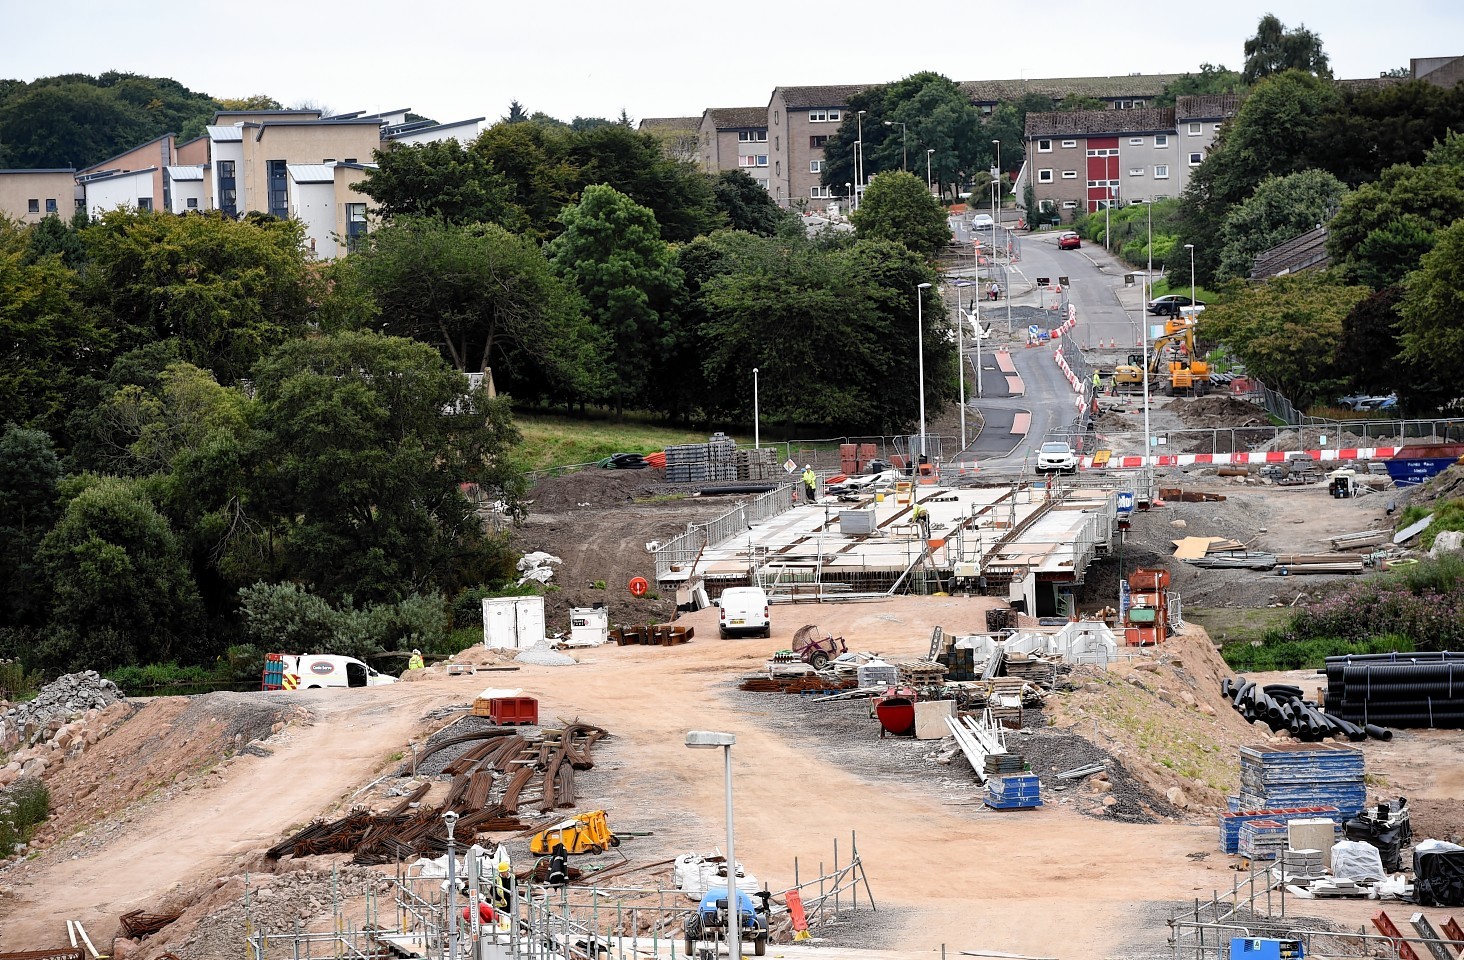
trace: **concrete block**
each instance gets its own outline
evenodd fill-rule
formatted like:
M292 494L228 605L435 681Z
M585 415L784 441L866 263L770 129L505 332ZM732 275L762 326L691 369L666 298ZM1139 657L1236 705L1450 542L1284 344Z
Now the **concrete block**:
M952 700L942 700L940 701L919 701L915 703L915 735L918 740L939 740L951 735L946 719L955 716L956 703Z

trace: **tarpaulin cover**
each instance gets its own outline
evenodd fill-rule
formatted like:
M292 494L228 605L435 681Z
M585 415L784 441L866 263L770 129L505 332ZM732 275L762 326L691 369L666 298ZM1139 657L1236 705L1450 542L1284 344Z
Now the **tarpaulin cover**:
M1423 906L1464 906L1464 851L1426 852L1416 848L1414 855L1414 868L1415 876L1414 893L1416 902Z

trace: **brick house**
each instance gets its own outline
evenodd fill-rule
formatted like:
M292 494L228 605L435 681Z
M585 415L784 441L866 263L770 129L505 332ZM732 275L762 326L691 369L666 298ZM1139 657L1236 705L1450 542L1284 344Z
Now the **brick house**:
M842 189L822 186L822 174L825 146L836 134L843 120L850 99L870 85L838 85L810 87L775 87L765 112L772 141L769 190L780 206L805 204L819 210L843 194Z
M727 170L739 169L754 179L765 189L770 189L769 178L772 165L766 107L743 107L739 108L707 108L698 125L698 160L701 171L711 175Z

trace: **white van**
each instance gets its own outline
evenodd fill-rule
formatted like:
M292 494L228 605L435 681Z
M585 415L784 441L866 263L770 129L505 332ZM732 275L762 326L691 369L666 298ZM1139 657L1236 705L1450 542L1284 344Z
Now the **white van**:
M262 690L286 690L334 687L359 687L383 685L398 682L396 677L380 673L360 660L342 655L315 655L269 654L266 659Z
M720 608L719 629L721 638L725 639L734 634L748 634L769 637L771 629L768 597L762 589L757 587L735 587L724 590L717 603Z

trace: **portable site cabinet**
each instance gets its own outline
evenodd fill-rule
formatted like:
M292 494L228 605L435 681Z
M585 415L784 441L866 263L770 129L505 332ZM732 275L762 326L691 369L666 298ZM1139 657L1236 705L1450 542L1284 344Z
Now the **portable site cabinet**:
M590 608L570 608L571 628L569 640L572 645L596 645L606 643L609 638L609 630L608 609L601 604Z
M527 648L545 639L545 617L543 597L529 597L483 598L484 646L491 648Z

